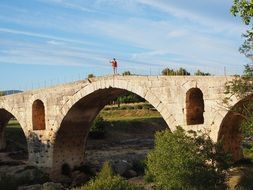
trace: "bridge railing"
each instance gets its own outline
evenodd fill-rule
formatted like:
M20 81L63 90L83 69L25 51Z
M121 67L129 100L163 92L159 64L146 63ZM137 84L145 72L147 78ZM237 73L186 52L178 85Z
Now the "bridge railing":
M46 88L66 83L87 79L88 75L92 74L96 77L108 75L112 75L112 69L110 64L108 63L95 68L85 68L80 72L67 75L63 76L60 73L53 78L45 80L36 80L25 82L12 89L17 89L21 91L28 91L30 90ZM130 73L134 75L147 76L158 76L162 75L162 69L169 68L175 70L180 69L175 67L174 68L169 65L158 65L154 64L138 65L130 63L124 64L119 63L118 72L119 75L126 71L130 71ZM208 73L215 76L228 76L233 75L237 72L234 71L240 72L237 67L243 68L243 66L232 66L228 68L224 67L214 67L210 66L206 67L189 66L179 66L184 68L193 75L198 70ZM5 92L5 95L8 95L19 92L15 90L10 90ZM181 73L178 75L183 75Z

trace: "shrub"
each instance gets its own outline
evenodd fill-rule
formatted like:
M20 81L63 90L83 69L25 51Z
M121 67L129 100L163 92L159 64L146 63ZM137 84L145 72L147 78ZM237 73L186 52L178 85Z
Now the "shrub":
M94 121L92 125L90 130L89 135L92 138L104 138L106 130L105 131L105 127L109 125L109 123L108 122L104 120L102 116L98 115Z
M126 93L123 95L115 99L116 102L121 103L132 103L141 102L145 102L145 99L136 94L132 93L133 92L129 92L127 93Z
M143 109L143 105L137 104L139 105L135 105L134 108L135 109Z
M124 76L132 75L130 71L125 71L121 74Z
M140 190L144 189L142 187L138 187L130 184L125 180L119 176L114 176L111 168L109 162L105 162L105 163L102 168L102 169L99 174L95 178L88 182L89 183L79 188L71 189L74 190Z
M155 137L155 149L148 154L146 175L149 180L152 179L155 183L156 189L161 190L214 190L219 188L224 185L225 177L225 171L228 167L229 156L223 152L221 144L214 144L208 136L203 134L199 136L193 132L190 135L185 133L185 132L182 128L178 128L173 134L168 130L157 133Z
M88 74L87 78L89 79L90 78L94 78L96 76L93 74Z
M122 106L117 109L121 110L127 110L128 106Z
M112 108L110 107L106 107L102 109L106 111L112 110Z
M155 108L150 104L145 104L141 107L143 107L143 109L148 109Z
M129 110L133 110L134 108L134 106L128 106L127 109Z

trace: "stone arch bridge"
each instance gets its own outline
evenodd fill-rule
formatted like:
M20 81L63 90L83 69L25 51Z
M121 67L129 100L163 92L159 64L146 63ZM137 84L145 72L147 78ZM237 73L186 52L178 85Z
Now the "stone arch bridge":
M239 121L238 117L232 113L226 110L222 104L224 97L224 86L225 82L233 78L227 77L205 76L108 76L104 77L98 77L57 86L49 88L35 90L17 94L0 97L0 149L5 148L4 129L11 117L16 118L20 124L26 137L28 145L28 162L33 165L48 169L52 175L58 175L63 165L67 164L71 167L78 166L84 162L86 139L92 122L103 107L109 102L120 95L128 91L135 93L144 98L157 109L172 131L179 125L188 130L200 130L209 131L212 138L215 141L223 139L225 148L233 153L234 159L238 159L242 157L240 145L240 134L238 129ZM233 104L237 104L238 100L234 99Z

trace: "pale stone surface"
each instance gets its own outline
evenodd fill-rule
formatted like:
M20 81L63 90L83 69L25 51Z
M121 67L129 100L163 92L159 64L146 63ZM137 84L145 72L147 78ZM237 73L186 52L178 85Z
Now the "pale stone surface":
M229 134L226 130L225 126L220 130L221 123L228 112L225 109L221 103L224 98L224 84L233 77L201 76L162 76L156 77L148 76L106 76L104 77L98 77L44 89L35 90L8 96L0 97L0 147L4 148L3 128L8 122L10 118L8 114L10 114L18 120L27 138L29 153L29 163L45 168L51 169L52 172L59 171L63 164L68 164L71 168L84 162L84 151L86 140L90 125L96 116L107 103L114 98L127 91L133 92L143 97L158 110L172 131L179 125L186 129L209 131L212 138L215 142L226 133ZM199 125L186 126L186 92L192 88L198 88L203 92L204 108L204 123ZM45 113L45 130L33 130L32 121L32 106L35 100L40 100L44 103ZM230 148L235 146L230 139ZM239 101L235 98L232 103L234 104ZM230 135L225 135L227 140ZM234 155L240 155L239 152ZM238 140L233 141L238 143ZM238 151L238 144L236 150Z

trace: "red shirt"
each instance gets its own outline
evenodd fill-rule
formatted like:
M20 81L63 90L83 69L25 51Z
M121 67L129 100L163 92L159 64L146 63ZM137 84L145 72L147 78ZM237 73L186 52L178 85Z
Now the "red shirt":
M112 60L111 63L112 63L112 67L117 67L117 61L116 60Z

